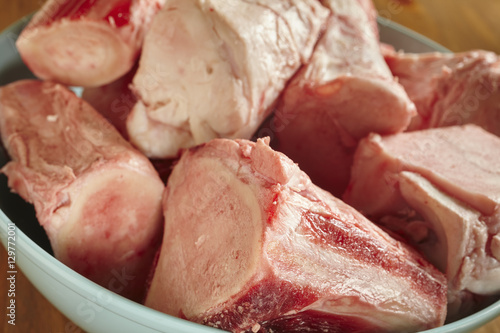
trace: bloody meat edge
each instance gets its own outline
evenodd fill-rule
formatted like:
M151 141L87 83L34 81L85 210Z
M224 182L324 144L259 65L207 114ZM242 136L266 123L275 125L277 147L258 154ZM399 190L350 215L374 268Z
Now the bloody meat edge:
M12 160L1 171L7 175L9 187L35 206L37 218L47 233L56 258L91 280L126 297L139 301L143 300L147 274L160 241L162 227L161 198L164 186L151 164L144 156L130 146L105 119L68 89L56 83L24 80L0 88L0 130L3 142Z
M18 38L16 45L23 60L34 74L41 79L52 80L69 85L80 86L97 86L109 83L128 72L132 67L140 52L144 35L157 11L163 6L165 0L85 0L81 1L65 0L48 0L36 14Z
M288 332L292 324L297 331L313 328L327 328L334 332L346 332L354 329L358 332L410 332L442 325L446 314L446 282L443 275L419 255L393 239L349 206L312 184L307 176L286 156L272 150L264 140L257 141L214 139L207 144L185 151L169 179L163 201L165 228L162 248L145 304L160 311L196 322L231 331Z

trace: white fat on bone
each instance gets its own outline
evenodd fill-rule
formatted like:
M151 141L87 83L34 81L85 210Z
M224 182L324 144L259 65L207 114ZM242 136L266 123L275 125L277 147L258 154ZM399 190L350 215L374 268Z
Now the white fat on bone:
M450 285L448 289L452 292L467 290L476 294L485 295L500 293L500 261L487 253L494 253L495 242L494 237L488 245L488 229L479 212L444 193L440 191L428 181L418 174L407 172L401 172L399 179L399 187L402 195L406 202L432 224L433 231L437 234L438 243L431 244L428 248L424 241L420 245L426 252L427 258L433 262L441 271L446 272Z
M217 137L238 138L250 138L260 124L271 112L277 98L290 78L302 64L308 60L328 12L317 0L272 0L230 1L170 0L157 15L145 40L138 71L133 81L133 90L139 99L126 123L131 142L148 156L158 158L175 157L180 149L191 147Z

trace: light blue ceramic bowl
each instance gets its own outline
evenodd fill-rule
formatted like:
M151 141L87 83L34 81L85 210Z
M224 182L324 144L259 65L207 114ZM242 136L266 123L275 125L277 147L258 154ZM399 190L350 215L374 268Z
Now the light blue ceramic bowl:
M52 256L49 243L42 228L37 223L32 207L14 194L10 193L6 183L6 178L2 175L0 179L0 235L2 243L7 247L7 235L15 235L16 265L42 294L72 321L86 331L107 333L111 332L132 333L171 332L200 333L218 332L217 330L196 324L161 313L124 298L103 288L80 275L67 267ZM15 47L15 40L28 20L27 18L13 25L0 35L0 86L16 80L33 77L21 61ZM379 23L382 41L409 52L443 51L448 52L445 48L409 30L389 21L380 19ZM466 318L433 330L425 331L431 333L460 332L468 332L481 326L500 315L500 300L492 305ZM8 161L4 153L0 151L0 167Z

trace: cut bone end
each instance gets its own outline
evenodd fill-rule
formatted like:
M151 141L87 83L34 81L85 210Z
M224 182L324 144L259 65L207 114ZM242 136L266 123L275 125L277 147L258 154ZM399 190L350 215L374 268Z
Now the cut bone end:
M161 236L162 214L158 201L163 192L163 184L158 178L124 169L113 169L93 173L74 186L75 195L69 195L73 201L67 222L63 224L53 244L55 254L61 261L85 276L109 289L116 291L125 296L140 301L151 261ZM113 278L125 274L131 278L125 285L115 286Z
M164 200L164 209L166 221L164 243L163 248L169 251L163 251L149 293L150 297L146 300L146 305L164 312L174 315L181 313L189 318L207 311L214 305L220 304L241 291L255 273L260 251L259 245L262 234L262 224L259 205L257 199L250 186L244 183L225 165L216 159L199 159L194 167L183 158L182 165L174 170ZM169 302L155 295L169 295ZM176 186L180 182L184 186Z
M166 224L162 249L145 305L170 314L225 330L242 331L264 327L269 320L281 318L304 330L310 329L307 322L296 322L290 314L312 310L324 313L326 317L343 317L347 326L362 322L374 327L396 331L432 327L443 323L446 287L443 276L417 255L402 247L352 209L310 183L306 175L287 157L271 150L265 141L236 141L218 139L184 152L169 180L163 203ZM326 320L324 328L335 331L335 323Z
M114 29L106 23L86 20L64 20L48 26L25 30L20 36L16 44L22 58L35 75L42 79L56 81L64 84L87 87L103 85L109 83L123 75L133 66L137 52L133 47L120 38Z

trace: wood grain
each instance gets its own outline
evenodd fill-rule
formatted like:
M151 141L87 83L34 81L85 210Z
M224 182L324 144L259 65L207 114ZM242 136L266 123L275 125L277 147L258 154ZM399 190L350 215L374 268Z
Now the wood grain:
M373 0L380 15L395 21L416 31L434 40L455 52L465 51L472 49L484 49L493 51L500 54L500 1L496 0L398 0ZM11 326L6 322L7 317L0 310L0 331L7 333L36 333L40 332L55 333L78 333L83 332L50 304L31 284L22 273L18 271L16 285L16 300L17 308L16 327ZM0 31L19 19L40 7L42 0L0 0ZM7 255L4 249L0 246L0 309L6 309L8 287L6 277L7 273ZM473 333L500 333L500 317L484 326Z
M83 331L58 311L52 304L48 302L19 270L17 270L15 285L16 318L15 322L15 326L9 325L5 310L8 305L7 291L9 291L9 287L7 283L8 272L7 263L7 253L2 245L0 247L0 309L2 309L0 315L0 332L9 333L82 333Z
M0 0L0 30L4 29L10 25L24 16L37 10L45 2L42 0L17 0L13 1L7 0Z
M479 0L473 1L465 0L373 0L380 15L399 23L432 39L453 51L458 52L474 49L483 49L493 51L500 55L500 1L494 0Z

